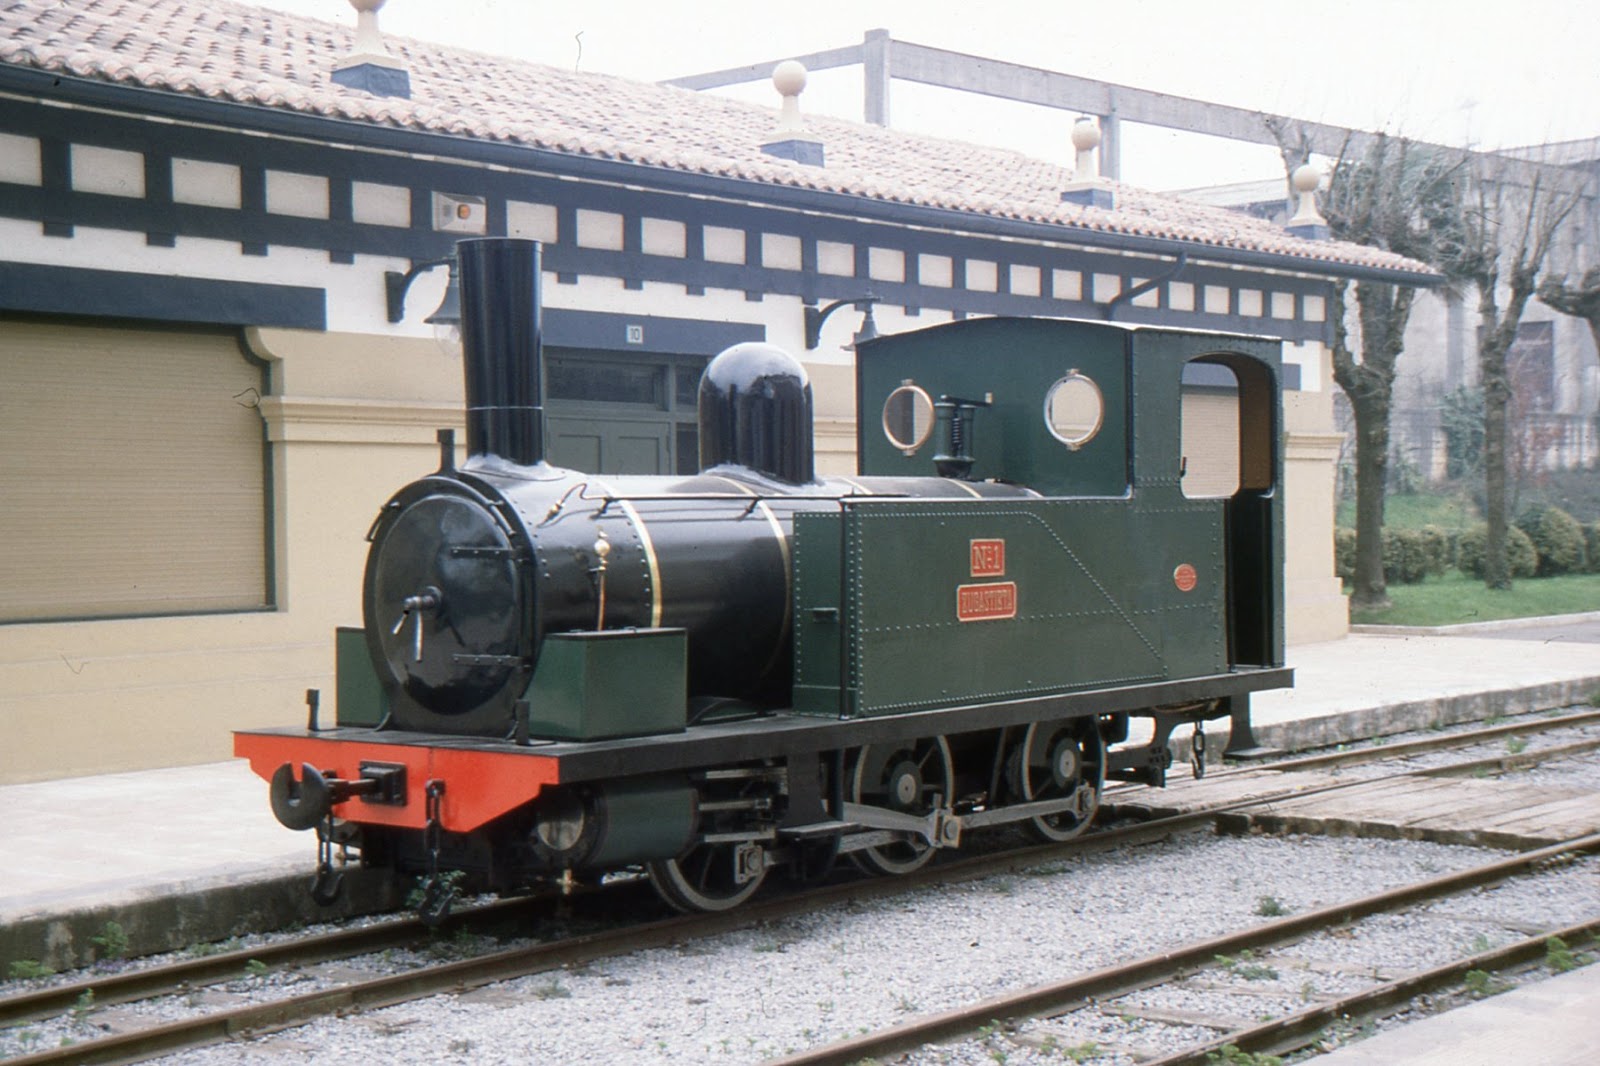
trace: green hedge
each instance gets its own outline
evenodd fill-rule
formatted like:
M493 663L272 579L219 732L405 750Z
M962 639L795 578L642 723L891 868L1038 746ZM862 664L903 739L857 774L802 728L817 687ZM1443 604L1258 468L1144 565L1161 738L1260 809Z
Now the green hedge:
M1585 562L1585 533L1583 527L1564 510L1553 506L1541 506L1526 511L1516 519L1516 527L1527 534L1538 554L1538 576L1550 576L1583 571Z
M1383 533L1383 554L1385 581L1391 584L1416 584L1421 582L1429 572L1429 549L1427 540L1421 530L1384 528Z
M1353 583L1354 573L1357 535L1354 529L1343 527L1336 527L1334 534L1335 560L1336 574L1344 583Z
M1539 559L1537 551L1528 535L1516 526L1508 528L1507 547L1509 568L1513 578L1533 578L1538 572ZM1481 580L1484 576L1484 549L1487 537L1487 524L1480 524L1467 530L1460 535L1457 545L1457 565L1463 572Z
M1422 540L1422 549L1425 557L1427 573L1434 576L1442 576L1454 565L1455 547L1450 534L1438 525L1424 525L1419 532Z

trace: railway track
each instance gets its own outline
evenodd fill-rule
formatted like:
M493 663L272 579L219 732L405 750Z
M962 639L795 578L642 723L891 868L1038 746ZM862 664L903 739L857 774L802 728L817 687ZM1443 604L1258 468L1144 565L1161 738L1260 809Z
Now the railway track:
M538 944L518 946L381 978L357 980L267 1002L206 1011L188 1019L38 1051L8 1060L13 1064L134 1062L183 1049L291 1027L319 1017L386 1006L443 992L460 991L519 976L540 973L652 947L680 943L853 900L862 901L898 894L926 885L978 878L1024 869L1087 850L1105 850L1153 841L1211 825L1226 814L1237 817L1291 795L1303 797L1369 783L1372 778L1310 788L1296 787L1286 772L1284 789L1242 801L1221 802L1183 814L1099 832L1064 844L1052 844L941 863L906 878L851 881L761 901L727 914L683 916ZM403 919L122 974L95 976L0 1000L0 1029L82 1009L188 993L205 985L241 979L244 974L282 972L384 950L430 942L421 923ZM1334 755L1340 765L1391 758L1417 750L1442 750L1518 734L1600 722L1600 711L1554 718ZM474 934L539 915L552 901L520 899L497 903L457 917L452 929ZM1315 756L1252 768L1293 770L1331 757ZM1504 761L1499 757L1460 765L1467 768ZM1213 775L1218 780L1246 771L1226 770Z
M1058 982L1038 985L769 1062L769 1066L839 1066L903 1055L933 1044L969 1037L1000 1024L1038 1018L1057 1019L1079 1009L1116 1011L1118 998L1218 968L1220 959L1256 958L1255 953L1278 949L1325 931L1526 874L1552 862L1600 850L1600 833L1411 885L1289 917ZM1462 982L1470 971L1488 973L1544 956L1553 936L1570 946L1588 945L1600 937L1600 912L1592 918L1561 929L1544 931L1498 949L1488 950L1330 999L1269 1022L1224 1031L1183 1051L1144 1061L1165 1066L1199 1063L1230 1045L1244 1053L1284 1053L1311 1045L1331 1022L1395 1007L1421 994Z
M1457 732L1442 732L1409 740L1380 743L1226 767L1209 775L1219 777L1261 770L1296 771L1334 769L1450 751L1490 743L1600 724L1600 708L1553 716L1528 718ZM1453 771L1469 773L1480 768L1514 769L1533 764L1540 759L1600 749L1600 736L1549 747L1459 764Z

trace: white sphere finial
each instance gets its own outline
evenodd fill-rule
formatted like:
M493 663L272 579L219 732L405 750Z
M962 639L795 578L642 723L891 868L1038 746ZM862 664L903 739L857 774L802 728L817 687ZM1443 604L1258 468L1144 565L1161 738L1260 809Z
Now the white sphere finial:
M1318 210L1315 195L1323 176L1320 168L1308 162L1293 170L1290 176L1290 184L1297 197L1297 209L1286 225L1290 232L1315 239L1325 239L1328 235L1327 221Z
M799 107L799 95L805 87L807 80L807 70L803 64L795 60L786 60L776 65L772 75L773 85L783 98L782 108L778 125L780 131L798 131L802 125Z
M1090 116L1080 116L1075 122L1070 135L1071 142L1076 150L1076 158L1073 178L1075 182L1097 182L1099 178L1096 150L1102 140L1102 133L1095 119Z
M772 74L772 82L777 91L784 97L798 96L805 88L807 81L807 70L803 64L793 59L778 63Z
M1095 120L1089 116L1080 116L1075 122L1070 135L1072 144L1078 152L1091 151L1101 143L1101 132Z

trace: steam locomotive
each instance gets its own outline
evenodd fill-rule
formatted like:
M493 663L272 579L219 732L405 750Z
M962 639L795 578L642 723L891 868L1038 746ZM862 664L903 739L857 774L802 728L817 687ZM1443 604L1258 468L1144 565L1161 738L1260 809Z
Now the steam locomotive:
M1292 683L1283 663L1279 351L1271 340L1066 320L972 319L864 342L857 347L858 476L814 475L810 386L801 364L770 344L736 344L709 363L699 388L700 474L688 477L599 477L544 462L538 244L491 237L458 244L469 458L457 469L452 434L441 430L440 469L398 490L372 524L360 628L338 632L336 725L239 731L234 747L269 784L272 811L287 827L317 830L320 859L313 894L327 902L340 888L332 849L423 880L423 916L440 918L459 888L506 891L642 868L663 898L681 910L725 910L750 897L773 869L815 878L843 854L873 874L906 874L983 827L1017 822L1044 840L1067 840L1089 825L1107 779L1164 784L1173 729L1232 717L1231 750L1249 746L1249 694ZM1223 381L1239 426L1225 494L1188 493L1178 414L1194 381ZM1130 717L1153 719L1149 742L1128 744Z

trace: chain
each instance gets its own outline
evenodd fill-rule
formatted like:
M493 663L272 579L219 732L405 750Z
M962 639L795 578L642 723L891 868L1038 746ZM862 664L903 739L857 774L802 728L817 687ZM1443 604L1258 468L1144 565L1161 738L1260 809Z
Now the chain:
M442 843L442 797L445 791L445 781L432 778L425 785L425 814L424 843L427 854L427 874L422 887L422 902L418 909L421 920L429 926L438 925L448 913L456 895L456 888L452 880L440 876L439 859Z
M312 899L321 906L331 906L338 898L343 884L343 872L334 870L333 859L335 824L331 809L326 818L318 827L318 858L317 867L311 890Z
M428 880L431 884L437 881L439 869L439 857L442 840L442 822L441 818L442 798L445 788L444 782L438 779L428 780L425 789L425 818L424 842L428 855Z
M1191 744L1191 760L1195 779L1204 778L1206 771L1206 736L1204 732L1203 722L1196 722Z

